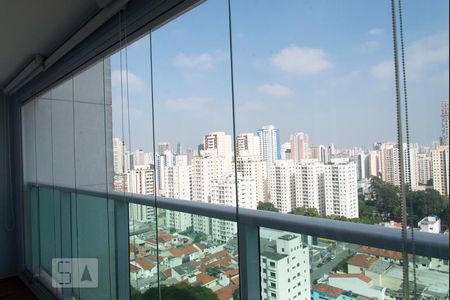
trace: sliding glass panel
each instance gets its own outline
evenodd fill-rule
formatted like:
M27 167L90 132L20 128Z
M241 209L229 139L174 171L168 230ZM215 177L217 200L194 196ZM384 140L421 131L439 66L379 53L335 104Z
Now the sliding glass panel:
M261 291L262 299L397 299L402 297L402 253L385 249L352 244L339 241L275 230L264 228L260 229ZM417 257L416 267L417 271L417 294L414 299L448 299L449 261L430 257ZM413 286L413 265L410 263L410 285Z
M154 103L156 195L171 198L175 201L179 199L229 206L236 206L236 178L233 161L233 120L230 72L228 2L220 0L206 2L151 33ZM159 251L165 261L160 266L161 293L166 293L170 290L184 290L183 285L207 287L224 299L238 293L239 268L237 262L237 224L205 217L170 211L158 210L158 239ZM161 234L170 233L176 241L167 243ZM200 251L196 248L194 240L207 242ZM226 265L214 265L216 260L227 261ZM220 249L222 257L216 258L215 253ZM172 266L168 265L167 259L173 260ZM232 278L224 273L233 273ZM200 265L210 263L210 267ZM169 290L166 285L172 286Z
M88 268L86 273L85 265L82 260L79 264L74 263L73 268L77 269L77 274L81 274L81 283L84 280L99 284L89 288L73 288L75 295L83 299L116 299L116 248L114 232L115 232L116 221L114 211L114 201L109 199L90 196L82 193L72 194L75 201L71 201L72 221L72 258L82 258L95 259L98 267L98 272L94 273Z
M130 262L132 294L132 299L156 299L158 294L158 277L160 291L162 299L233 299L239 295L239 273L237 239L236 232L237 224L234 222L211 218L158 208L158 233L156 238L154 230L140 230L130 234L130 239L134 236L134 244L135 250ZM193 224L201 220L202 224L207 223L214 229L212 233L207 234L193 230Z

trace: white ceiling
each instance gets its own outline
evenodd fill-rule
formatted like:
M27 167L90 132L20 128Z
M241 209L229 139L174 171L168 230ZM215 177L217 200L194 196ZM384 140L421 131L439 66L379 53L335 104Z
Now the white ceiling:
M110 1L99 0L2 0L0 3L0 89L4 88L22 69L28 65L37 53L46 57L50 54L76 31L82 25L96 13L99 11L99 7Z

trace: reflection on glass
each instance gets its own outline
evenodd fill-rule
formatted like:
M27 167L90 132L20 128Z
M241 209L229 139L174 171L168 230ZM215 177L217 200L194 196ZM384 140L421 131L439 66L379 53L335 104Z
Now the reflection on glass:
M399 252L315 237L290 233L263 228L260 232L261 290L262 299L398 299L402 297L402 254ZM449 264L447 260L425 257L416 257L417 291L416 299L448 299ZM411 287L413 275L412 270L413 266L410 261L410 281Z

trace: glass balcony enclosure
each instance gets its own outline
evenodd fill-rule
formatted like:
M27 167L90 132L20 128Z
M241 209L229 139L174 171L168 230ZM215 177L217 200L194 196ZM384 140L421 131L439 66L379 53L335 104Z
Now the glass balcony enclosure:
M448 3L442 0L431 3L384 1L359 2L297 1L274 2L218 0L205 1L163 25L128 41L127 19L120 15L120 47L30 99L21 106L22 163L24 214L25 265L29 279L44 287L50 297L84 299L293 299L449 299L448 228ZM61 285L55 275L55 259L76 259L71 271L91 286ZM87 275L82 259L95 259L95 272Z

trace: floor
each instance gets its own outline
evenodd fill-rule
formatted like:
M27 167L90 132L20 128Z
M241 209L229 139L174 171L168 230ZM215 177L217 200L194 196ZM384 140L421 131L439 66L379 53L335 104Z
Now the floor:
M8 277L10 278L0 279L0 300L15 300L19 299L28 300L32 300L37 299L22 281L17 277Z

